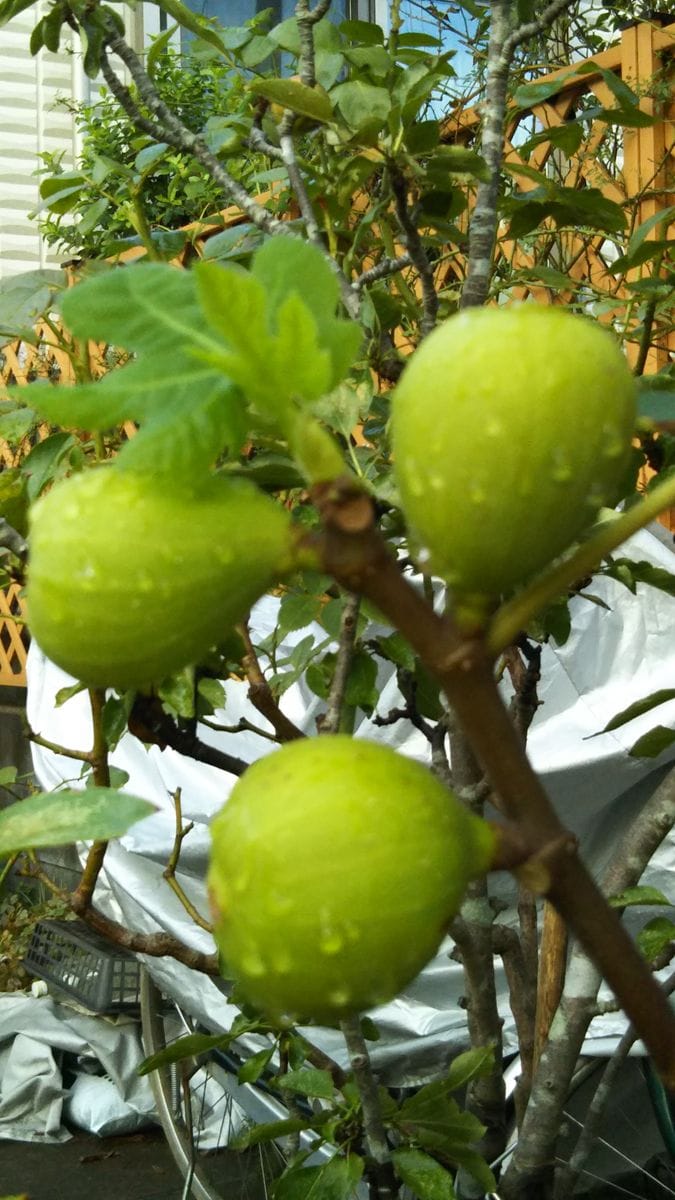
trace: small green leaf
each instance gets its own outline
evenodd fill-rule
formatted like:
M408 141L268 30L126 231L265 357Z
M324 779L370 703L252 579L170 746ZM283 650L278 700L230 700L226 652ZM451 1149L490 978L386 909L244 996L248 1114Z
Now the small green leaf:
M349 1154L345 1157L336 1155L326 1163L315 1167L292 1167L277 1180L274 1191L274 1200L350 1200L355 1194L363 1172L363 1161L355 1154Z
M353 656L349 671L344 698L347 705L360 708L368 715L372 713L379 699L379 692L377 686L377 665L373 657L363 650L357 650Z
M319 618L321 606L320 597L302 592L303 593L288 593L283 597L280 607L277 626L279 639L282 640L287 633L304 628Z
M333 115L331 100L327 93L294 80L279 78L261 78L250 81L249 86L251 91L296 113L320 122L330 122Z
M464 1052L455 1057L450 1065L447 1078L449 1090L454 1091L460 1088L473 1079L487 1075L494 1070L495 1064L494 1047L488 1046L474 1049Z
M356 133L364 133L369 130L375 131L381 128L387 119L391 108L391 98L388 89L372 85L359 79L336 85L331 94L346 124Z
M197 684L197 690L200 696L206 700L213 712L226 707L226 694L223 685L219 680L207 677L202 677Z
M637 938L638 946L648 960L654 959L675 940L675 924L667 917L658 917L647 923L640 932Z
M638 739L630 749L629 754L634 757L642 757L653 758L657 757L675 741L675 730L662 726L658 726L653 729Z
M107 788L97 788L82 792L69 790L53 793L39 793L0 811L0 856L21 850L68 844L78 841L101 840L122 836L132 825L155 811L154 806L147 801Z
M238 1081L241 1083L251 1083L259 1079L273 1057L274 1052L274 1048L272 1047L260 1051L250 1057L243 1063L238 1072Z
M675 699L675 689L661 689L640 700L635 702L614 716L599 733L591 736L596 736L609 732L642 715L658 705Z
M610 897L609 902L612 907L621 908L636 906L669 906L670 902L660 890L647 885L632 887Z
M302 1068L295 1070L289 1071L277 1077L277 1082L284 1090L294 1092L313 1098L331 1100L334 1093L334 1085L330 1072L317 1068Z
M0 768L0 787L4 787L9 784L13 784L16 780L18 772L17 768L13 766L9 766Z
M514 93L513 101L517 108L532 108L559 93L562 85L575 72L572 70L561 75L557 75L555 80L544 83L533 82L519 86Z
M284 1138L307 1129L320 1126L322 1122L320 1117L308 1118L288 1118L263 1124L254 1125L244 1130L234 1138L230 1144L233 1149L240 1150L266 1142ZM287 1179L287 1175L283 1175L277 1182L275 1188L275 1199L279 1194L279 1188L282 1181Z
M146 1075L159 1068L190 1058L195 1058L216 1049L227 1048L232 1039L232 1033L210 1035L198 1033L194 1033L178 1039L157 1053L145 1059L137 1069L140 1075Z
M392 1158L396 1172L403 1183L407 1185L420 1200L455 1200L455 1193L451 1174L437 1161L421 1150L409 1148L392 1151Z

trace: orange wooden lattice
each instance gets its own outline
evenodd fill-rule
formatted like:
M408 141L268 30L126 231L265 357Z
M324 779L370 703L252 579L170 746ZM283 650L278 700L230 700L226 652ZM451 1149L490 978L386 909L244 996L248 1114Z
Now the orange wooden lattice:
M26 683L25 669L28 641L25 627L23 623L23 605L18 584L14 584L6 589L0 589L0 686L24 687Z

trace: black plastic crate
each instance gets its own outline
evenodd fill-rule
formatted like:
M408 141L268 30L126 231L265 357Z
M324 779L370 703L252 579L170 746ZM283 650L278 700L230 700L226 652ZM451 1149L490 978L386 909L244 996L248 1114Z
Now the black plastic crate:
M36 924L24 964L31 973L56 986L92 1012L110 1013L138 1011L140 996L139 962L130 952L111 945L80 921L46 920Z

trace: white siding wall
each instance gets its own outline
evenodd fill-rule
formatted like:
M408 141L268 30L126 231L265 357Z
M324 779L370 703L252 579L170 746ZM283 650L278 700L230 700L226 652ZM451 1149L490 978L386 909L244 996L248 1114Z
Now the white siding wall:
M28 219L28 214L39 206L38 177L34 174L41 162L39 155L45 151L65 150L67 164L71 167L75 150L75 128L70 112L55 103L60 95L80 96L81 67L79 56L62 48L58 56L42 51L34 58L29 51L29 35L40 15L37 4L13 19L0 35L0 279L56 261L40 239L35 222Z

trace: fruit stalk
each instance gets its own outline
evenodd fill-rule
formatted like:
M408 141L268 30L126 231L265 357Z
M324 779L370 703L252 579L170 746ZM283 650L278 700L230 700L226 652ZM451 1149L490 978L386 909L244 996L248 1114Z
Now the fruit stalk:
M375 528L372 506L355 493L352 481L345 480L328 488L315 489L314 498L324 517L324 533L314 535L314 545L323 565L342 585L367 597L408 640L426 666L437 677L500 801L504 815L517 826L532 856L531 883L536 876L539 893L549 898L598 967L639 1032L665 1081L675 1087L675 1015L636 947L578 857L574 839L563 826L527 758L519 736L500 697L486 646L479 637L463 637L449 617L438 615L406 580Z

